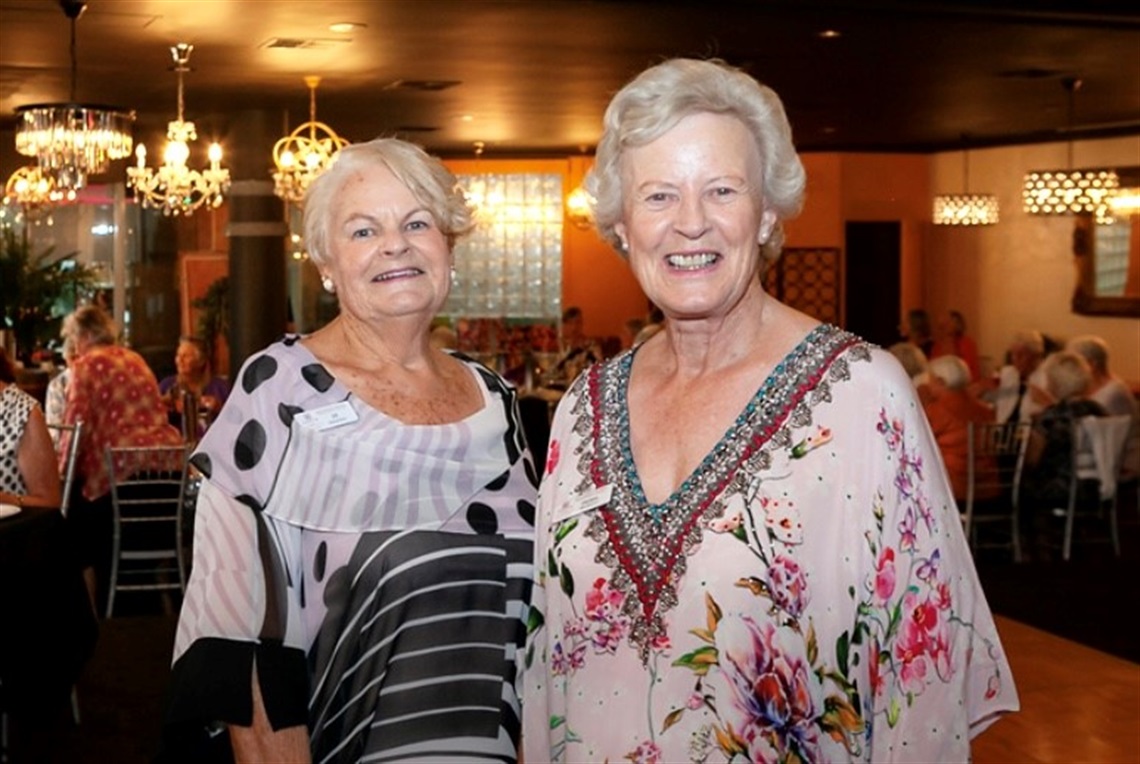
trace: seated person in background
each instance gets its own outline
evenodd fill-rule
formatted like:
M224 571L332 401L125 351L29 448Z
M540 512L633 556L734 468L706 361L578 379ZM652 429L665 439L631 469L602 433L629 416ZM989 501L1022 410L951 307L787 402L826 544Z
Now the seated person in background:
M72 364L63 424L71 425L82 420L83 426L76 458L75 478L67 520L76 544L76 555L85 572L85 579L97 611L102 612L109 574L113 528L110 474L105 463L105 449L109 446L132 446L143 447L179 445L183 442L180 432L167 422L155 376L146 362L137 352L118 344L116 326L108 314L97 305L84 305L64 319L63 336L75 342L76 356ZM61 438L59 472L64 468L72 434L65 431Z
M956 310L951 310L939 326L940 337L935 342L931 355L931 359L947 355L957 356L965 362L969 370L971 381L977 381L980 377L980 361L978 349L975 341L966 334L966 323L963 314Z
M929 361L927 392L922 398L925 412L943 458L955 499L961 502L966 499L968 478L968 423L982 424L995 422L994 408L974 397L968 390L971 372L963 359L953 355L944 355ZM993 498L993 496L979 496L975 498ZM990 469L996 469L996 463Z
M1071 339L1065 348L1083 356L1090 366L1092 378L1087 396L1103 406L1108 415L1128 415L1133 419L1124 458L1124 473L1127 480L1140 476L1140 406L1126 383L1109 370L1109 349L1107 343L1098 336L1086 335Z
M0 346L0 503L18 506L36 506L59 507L61 498L60 480L55 451L45 423L43 412L35 399L16 386L15 370L4 348Z
M1020 506L1023 536L1032 545L1035 541L1040 550L1051 509L1067 506L1074 466L1072 442L1074 423L1085 416L1105 416L1105 409L1098 403L1086 397L1092 377L1089 365L1081 355L1071 351L1058 351L1050 356L1042 365L1048 392L1056 402L1042 410L1035 420L1026 449L1024 473L1022 478ZM1084 444L1076 454L1078 472L1095 471L1094 457L1088 444ZM1096 480L1082 480L1078 487L1078 500L1095 500L1099 489Z
M926 309L919 308L908 311L906 323L902 328L902 340L911 343L921 349L926 358L931 358L934 348L934 340L930 317Z
M554 376L566 383L573 381L581 371L604 358L602 350L596 341L586 336L584 332L584 318L581 309L577 307L569 307L563 313L560 331L560 357L554 368Z
M984 381L982 397L994 405L998 422L1003 423L1011 421L1028 421L1053 401L1046 389L1042 363L1045 356L1045 341L1040 332L1027 330L1015 334L1008 348L1008 363L999 370L996 380Z
M198 412L205 414L207 422L212 421L229 395L230 386L223 378L212 375L209 360L209 352L206 343L198 337L182 337L179 342L175 357L176 373L159 381L159 390L171 424L182 430L183 395L190 394L196 403Z
M908 341L901 341L890 346L888 350L901 364L911 379L919 393L921 401L928 392L927 384L928 380L928 360L924 352L916 345Z
M44 414L47 425L62 425L67 393L67 388L70 378L70 366L76 356L74 339L66 338L63 343L62 352L64 367L57 375L50 380L46 389L45 398ZM54 447L58 449L60 436L58 430L49 430Z

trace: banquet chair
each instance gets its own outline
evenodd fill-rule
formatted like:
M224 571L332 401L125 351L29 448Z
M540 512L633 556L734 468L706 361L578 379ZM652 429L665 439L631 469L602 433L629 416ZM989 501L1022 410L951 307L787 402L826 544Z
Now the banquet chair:
M981 548L1009 548L1016 563L1022 560L1018 507L1021 480L1031 423L1018 421L1011 423L968 423L967 493L961 517L970 548L975 551ZM997 527L997 537L979 532L983 527Z
M107 447L104 453L111 482L113 521L112 554L106 617L112 617L117 593L126 592L176 590L183 593L185 586L185 572L183 534L183 516L188 473L189 445L146 447Z
M1121 556L1117 517L1117 490L1123 467L1124 457L1132 418L1126 414L1106 417L1089 416L1074 421L1073 444L1073 466L1067 505L1064 509L1064 534L1062 544L1062 559L1070 560L1076 518L1094 518L1108 521L1108 538L1087 537L1082 540L1111 542L1115 556ZM1091 446L1094 464L1090 469L1079 466L1078 455L1085 443ZM1081 482L1093 480L1098 485L1095 497L1080 491Z
M62 494L60 509L62 516L67 517L70 499L74 481L78 449L82 431L83 421L78 421L74 425L56 424L47 424L49 431L58 436L56 442L59 443L62 439L62 433L70 432L70 437L63 474L61 474Z

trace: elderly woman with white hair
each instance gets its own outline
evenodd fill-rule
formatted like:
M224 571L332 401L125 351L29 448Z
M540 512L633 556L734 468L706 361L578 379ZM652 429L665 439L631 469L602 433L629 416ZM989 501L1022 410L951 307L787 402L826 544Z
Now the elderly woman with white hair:
M1088 362L1078 353L1068 349L1051 354L1042 365L1047 391L1057 401L1035 417L1025 455L1025 471L1021 483L1020 503L1022 530L1032 552L1047 557L1050 544L1048 533L1048 514L1051 509L1067 505L1074 466L1073 445L1074 422L1088 416L1105 416L1107 412L1101 404L1086 397L1093 377ZM1078 473L1095 473L1095 458L1090 447L1086 444L1076 452ZM1080 501L1096 501L1099 489L1097 479L1079 480Z
M969 423L984 424L995 422L994 408L973 395L969 390L972 374L965 360L955 355L944 355L931 360L928 366L927 392L923 398L924 410L939 448L955 499L962 503L966 500L969 460ZM983 465L983 470L996 468L996 464ZM977 498L993 498L987 495Z
M953 500L911 380L891 354L780 303L764 291L762 275L781 253L782 221L796 214L804 198L805 176L781 102L773 91L722 62L679 59L650 68L617 93L607 110L594 168L588 180L600 234L625 256L647 297L665 313L664 328L648 340L584 372L561 399L552 428L536 530L537 585L524 680L524 748L526 761L791 761L968 760L971 737L1018 704L1005 657L974 571Z
M1091 376L1087 397L1101 404L1109 415L1127 415L1133 419L1123 462L1125 475L1130 479L1140 476L1140 404L1128 386L1121 378L1109 370L1109 346L1103 338L1093 335L1082 335L1069 340L1065 348L1081 355L1089 364Z
M305 203L306 242L325 289L339 299L339 316L313 334L287 337L246 360L226 403L191 460L204 475L197 506L194 564L175 641L168 746L176 751L182 733L227 727L238 762L409 760L515 761L521 712L514 688L529 596L537 475L522 434L514 391L498 375L470 360L432 346L429 331L449 292L455 239L471 228L471 212L451 173L417 146L390 138L346 147L309 189Z

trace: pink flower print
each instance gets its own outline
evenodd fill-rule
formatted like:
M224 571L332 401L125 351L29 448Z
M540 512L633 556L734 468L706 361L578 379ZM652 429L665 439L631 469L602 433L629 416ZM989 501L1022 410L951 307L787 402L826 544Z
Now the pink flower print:
M792 502L772 499L764 499L761 503L765 511L765 525L775 538L786 544L798 544L803 542L803 530L798 511Z
M886 686L885 678L882 669L882 662L883 658L880 654L880 647L877 639L872 641L870 653L869 678L874 697L881 698Z
M556 675L566 675L569 671L569 663L561 642L556 642L552 650L550 660L552 672Z
M586 632L586 624L584 620L580 618L569 618L564 621L563 628L563 632L564 636L583 636Z
M774 603L794 618L799 618L810 600L805 573L795 560L785 555L777 555L768 569L768 587Z
M656 634L651 641L651 649L660 652L666 652L672 649L672 645L669 635L665 633Z
M702 694L694 691L689 697L686 703L687 708L690 710L697 710L704 705L704 698Z
M549 445L546 462L545 473L548 475L552 474L558 464L560 456L560 442L557 440L552 440Z
M626 754L624 758L636 764L660 764L662 755L661 750L657 744L651 741L644 741L639 744L635 750Z
M596 653L614 653L623 638L627 635L631 623L629 617L622 614L621 609L625 598L624 594L611 587L604 578L598 577L585 596L585 615L592 622L590 638Z
M610 586L604 578L599 577L585 595L586 617L594 621L607 619L612 614L620 613L624 598L624 594Z
M925 679L928 666L926 651L927 640L925 632L919 625L909 619L903 622L893 651L897 664L899 684L903 692L918 694L925 688Z
M817 722L824 709L822 688L819 679L808 664L803 637L787 627L779 627L769 622L758 624L748 616L730 614L723 617L716 630L716 645L719 657L718 670L713 678L718 690L717 707L724 722L733 729L748 746L751 761L770 761L788 758L793 751L801 760L821 760Z
M583 667L585 662L585 656L587 643L581 642L574 647L569 654L568 659L570 671L572 672Z
M738 511L730 517L726 517L718 518L709 522L708 526L711 531L718 533L732 533L742 526L743 522L743 513Z
M952 605L952 599L949 586L946 582L938 582L933 594L935 603L939 610L946 611L950 609Z
M882 551L876 564L876 570L874 582L874 592L877 604L885 605L893 594L895 589L897 576L895 564L895 553L893 549L888 547Z
M986 700L990 700L994 698L999 694L1001 683L1000 677L995 673L988 678L986 690L984 696Z

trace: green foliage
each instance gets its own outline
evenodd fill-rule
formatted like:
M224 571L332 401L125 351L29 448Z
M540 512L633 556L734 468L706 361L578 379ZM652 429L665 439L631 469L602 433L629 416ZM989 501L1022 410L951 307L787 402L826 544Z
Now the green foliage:
M58 339L61 320L88 296L95 282L94 269L76 262L74 253L54 259L52 248L33 256L27 236L8 228L0 236L0 325L15 332L19 354L26 361L34 350Z
M192 301L191 306L201 310L196 327L197 334L206 342L209 347L210 358L214 359L217 340L218 337L227 335L229 328L229 298L228 277L221 277L213 282L207 289L204 295Z

